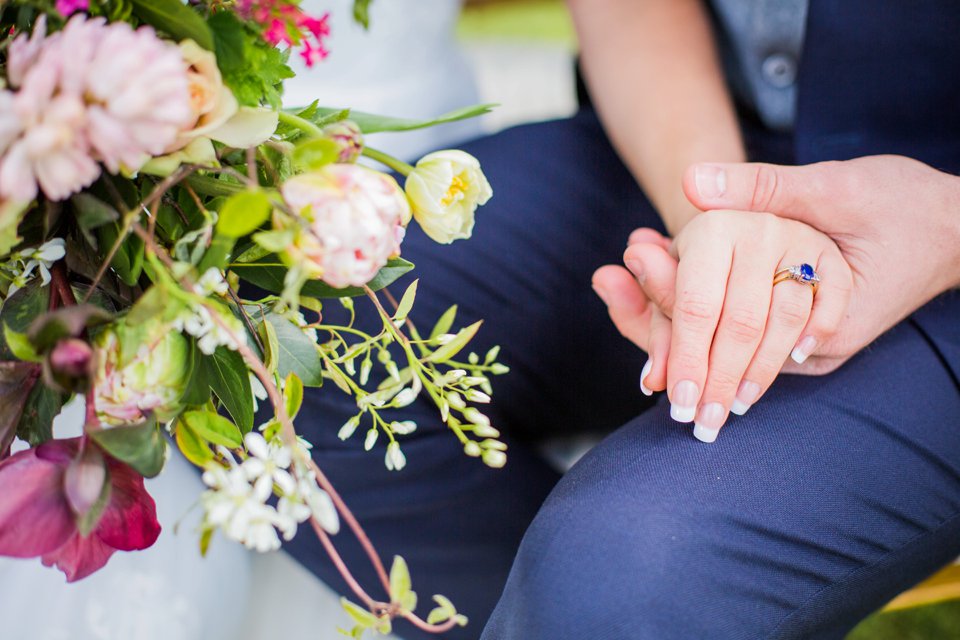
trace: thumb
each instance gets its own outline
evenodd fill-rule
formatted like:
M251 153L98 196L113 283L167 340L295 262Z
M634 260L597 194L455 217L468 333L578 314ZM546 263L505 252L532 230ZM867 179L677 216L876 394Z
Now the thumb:
M820 165L788 166L758 163L739 163L717 164L698 163L690 166L685 173L683 180L683 189L687 198L694 206L703 211L721 209L774 213L779 216L799 220L815 226L817 216L830 208L818 206L827 196L824 186L829 184Z

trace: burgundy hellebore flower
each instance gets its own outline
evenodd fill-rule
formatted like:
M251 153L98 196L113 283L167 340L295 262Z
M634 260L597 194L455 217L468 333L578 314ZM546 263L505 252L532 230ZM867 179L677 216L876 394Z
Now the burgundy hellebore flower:
M109 501L96 525L88 536L82 536L77 526L77 517L71 508L65 485L66 470L77 455L82 437L49 441L35 448L20 452L0 463L0 555L24 558L40 556L44 565L55 566L65 574L68 582L79 580L102 568L114 552L146 549L155 543L161 528L156 516L155 503L144 487L143 477L127 465L106 456L110 486Z

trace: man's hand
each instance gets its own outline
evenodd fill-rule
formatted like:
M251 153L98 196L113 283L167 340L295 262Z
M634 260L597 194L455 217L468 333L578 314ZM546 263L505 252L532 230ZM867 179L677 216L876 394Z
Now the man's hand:
M770 213L806 223L833 238L854 273L854 293L848 315L838 332L822 344L810 345L800 356L815 354L832 361L831 370L937 295L960 284L960 178L940 172L920 162L900 156L877 156L797 167L758 164L697 164L685 173L683 189L691 203L701 210L730 209ZM820 274L826 282L830 273Z

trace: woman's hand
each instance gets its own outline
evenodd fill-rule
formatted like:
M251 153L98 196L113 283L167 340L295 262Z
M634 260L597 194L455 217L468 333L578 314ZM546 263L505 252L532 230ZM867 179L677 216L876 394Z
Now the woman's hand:
M779 373L791 350L802 360L802 350L812 342L823 343L839 328L846 311L853 277L836 244L825 235L804 224L767 215L733 211L714 211L698 216L685 227L672 245L650 229L635 233L624 260L634 273L612 266L601 268L594 277L594 286L608 303L612 318L622 332L650 354L642 380L645 390L668 390L673 418L682 422L695 421L694 436L712 443L732 408L741 414L764 393ZM789 281L773 287L773 273L789 266L810 263L824 279L815 298L810 285ZM653 306L636 283L646 284L647 273L655 273L659 298ZM660 286L674 279L675 287Z

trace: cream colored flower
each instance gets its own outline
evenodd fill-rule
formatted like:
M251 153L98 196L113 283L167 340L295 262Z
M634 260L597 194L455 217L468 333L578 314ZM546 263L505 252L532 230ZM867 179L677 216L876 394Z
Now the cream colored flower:
M269 139L278 126L278 114L270 109L241 106L229 88L224 84L214 53L204 49L191 40L185 40L178 46L186 65L191 109L194 116L190 127L181 131L176 140L167 150L167 155L153 159L143 170L154 175L168 175L183 163L190 163L216 166L217 160L212 141L220 142L231 147L243 149L256 146Z
M460 150L445 150L429 154L421 159L406 180L405 189L412 206L414 217L430 238L440 243L448 244L458 239L465 239L471 236L474 224L476 207L486 203L492 195L492 190L476 158Z

